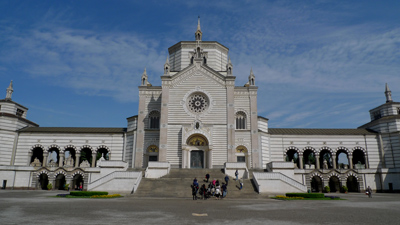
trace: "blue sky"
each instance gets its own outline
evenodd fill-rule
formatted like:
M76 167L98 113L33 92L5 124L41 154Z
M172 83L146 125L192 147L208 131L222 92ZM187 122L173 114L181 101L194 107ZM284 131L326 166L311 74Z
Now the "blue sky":
M237 87L244 85L252 67L256 78L256 84L259 88L258 114L269 119L269 127L322 128L355 128L369 121L368 110L385 103L384 86L388 82L394 101L400 101L400 1L320 1L95 1L0 1L0 89L5 97L10 80L14 81L13 100L28 107L28 118L42 126L115 127L126 127L126 118L137 114L138 87L143 70L146 66L150 83L159 86L168 47L180 41L193 40L197 24L197 15L201 16L203 40L217 41L229 48Z

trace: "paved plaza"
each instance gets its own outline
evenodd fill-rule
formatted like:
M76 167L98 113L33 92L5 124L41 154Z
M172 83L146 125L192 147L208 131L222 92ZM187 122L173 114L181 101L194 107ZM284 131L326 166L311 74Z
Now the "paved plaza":
M308 201L304 200L294 201L285 201L270 199L226 199L217 201L213 199L192 201L190 195L186 198L169 199L151 198L136 198L131 195L122 198L108 199L77 199L55 198L49 197L64 192L50 191L22 191L0 190L0 224L155 224L159 225L174 224L276 224L391 224L398 224L398 216L400 212L400 194L376 194L370 199L365 195L360 193L342 194L330 194L348 199L339 201Z

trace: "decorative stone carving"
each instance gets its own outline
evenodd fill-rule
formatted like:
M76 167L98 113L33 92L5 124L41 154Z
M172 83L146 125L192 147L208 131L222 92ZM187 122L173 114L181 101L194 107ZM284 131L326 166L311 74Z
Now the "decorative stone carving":
M103 154L99 160L97 160L96 165L96 167L100 167L101 166L101 162L105 160L105 158L103 156Z
M70 156L64 160L64 167L74 167L74 161L72 157Z
M51 158L47 166L50 167L57 167L60 165L52 159Z
M84 160L80 165L81 168L86 168L90 167L90 165L88 161L86 160Z
M35 167L40 167L42 164L38 158L36 157L32 163L29 165Z
M328 169L328 163L326 159L323 161L323 169Z

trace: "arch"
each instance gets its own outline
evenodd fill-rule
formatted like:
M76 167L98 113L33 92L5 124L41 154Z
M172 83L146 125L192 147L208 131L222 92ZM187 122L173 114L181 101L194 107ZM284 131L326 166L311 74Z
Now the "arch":
M187 140L187 145L192 146L207 146L209 145L208 140L204 135L200 134L192 134Z
M353 149L352 154L352 163L356 170L357 169L365 169L366 167L365 165L367 164L366 153L366 152L367 151L360 149L356 148L358 149Z
M332 149L326 146L324 146L320 148L319 155L319 159L318 159L320 163L322 169L329 169L333 168L333 155L334 153ZM324 163L326 160L326 164Z
M65 189L66 181L66 174L61 172L56 175L55 176L55 184L54 189L59 190L63 190Z
M47 147L47 151L49 155L48 156L47 160L46 165L52 167L59 166L60 164L60 156L61 150L59 146L54 144Z
M148 125L149 129L159 129L160 127L160 112L157 110L152 110L148 115Z
M31 147L31 149L32 155L30 159L30 163L29 164L34 166L38 166L39 164L35 162L36 158L41 164L39 165L43 165L43 161L44 157L43 155L44 153L43 146L39 145L32 149Z
M83 161L87 160L90 166L91 164L92 166L92 158L93 152L96 152L92 147L88 145L85 145L81 147L79 153L80 151L79 166Z
M30 151L32 151L36 148L40 148L44 151L46 151L45 147L43 145L37 144L35 145L33 145L30 149Z
M159 146L158 148L158 146L153 144L154 145L149 145L146 149L146 153L148 157L148 161L158 161Z
M304 147L301 152L302 154L304 166L308 164L309 166L314 165L314 168L318 167L317 166L317 152L314 147L308 146L306 147Z
M66 171L61 170L57 171L55 174L54 172L54 177L55 179L58 175L62 174L66 177L67 177L67 173L65 172Z
M247 116L245 112L243 111L237 111L235 115L236 129L246 129L247 121Z
M336 165L338 165L337 168L341 169L348 168L350 164L350 160L349 156L351 156L351 152L348 149L348 148L341 146L339 146L336 150ZM340 161L342 162L339 162Z
M332 173L328 175L329 184L330 190L330 192L339 192L340 190L340 176L336 173Z
M36 173L36 176L38 179L41 174L46 174L48 177L49 172L45 170L41 170L43 171L40 171Z
M323 182L322 182L323 180L321 176L320 175L316 175L311 177L311 191L314 192L322 192L323 188Z
M349 173L346 177L346 185L348 189L348 192L359 192L359 185L357 176L355 174L349 175Z
M289 162L293 161L296 164L297 168L300 168L300 164L299 159L300 157L299 152L300 152L298 148L294 147L288 147L286 150L286 152L284 154L286 157L285 161Z
M77 148L73 145L66 145L63 150L65 155L64 168L65 166L70 167L74 167L74 162L76 162L76 158Z
M38 178L38 182L37 185L41 188L39 189L46 190L47 190L47 186L49 182L48 177L49 179L48 174L49 173L39 173L37 177Z
M81 186L83 187L84 183L84 174L80 171L75 171L72 176L73 180L72 178L72 187L70 187L71 189L76 190L81 190L84 188L80 189L80 185Z

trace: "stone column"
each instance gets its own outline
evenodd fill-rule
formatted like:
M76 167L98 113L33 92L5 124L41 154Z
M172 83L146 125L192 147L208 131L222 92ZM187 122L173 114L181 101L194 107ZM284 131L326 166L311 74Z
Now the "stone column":
M42 164L44 168L47 164L48 152L44 152L43 155L43 163Z
M352 160L353 158L351 154L348 155L349 165L349 169L353 169L353 164Z
M303 154L301 153L298 154L299 158L299 166L300 168L298 169L304 169L303 164Z
M96 152L92 152L92 158L91 167L95 167L96 159L96 154L97 156Z
M315 154L316 162L316 169L320 169L320 161L319 154Z
M337 169L336 160L336 154L332 154L333 168L333 169Z
M76 152L75 159L75 167L79 167L79 163L81 154L80 152Z
M58 163L59 167L63 167L64 160L65 154L63 151L61 154L60 152L59 162Z
M31 160L33 153L32 151L29 151L28 156L28 164L26 165L30 166Z

